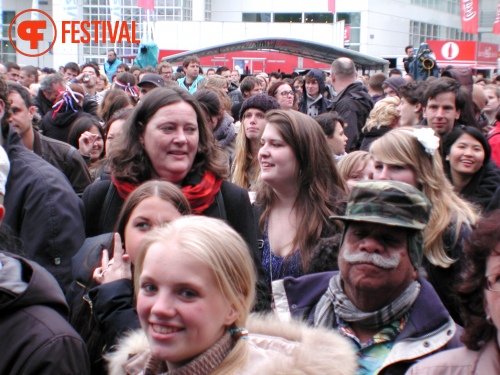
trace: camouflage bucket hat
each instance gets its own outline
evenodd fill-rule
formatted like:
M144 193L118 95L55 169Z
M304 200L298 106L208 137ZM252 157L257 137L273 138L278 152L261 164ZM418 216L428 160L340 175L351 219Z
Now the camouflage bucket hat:
M397 181L367 181L357 183L351 190L345 216L331 216L330 219L337 219L346 221L369 222L391 226L422 230L426 227L430 217L431 205L424 194L409 184Z

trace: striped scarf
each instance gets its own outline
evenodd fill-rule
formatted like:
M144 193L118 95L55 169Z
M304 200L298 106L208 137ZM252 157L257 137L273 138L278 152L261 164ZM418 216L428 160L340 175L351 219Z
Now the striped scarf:
M339 317L346 322L358 324L368 329L380 329L394 321L402 318L412 307L420 292L421 286L417 281L412 282L401 295L389 304L385 306L381 309L373 312L364 312L358 309L348 298L341 286L340 273L331 278L328 289L317 304L314 316L314 327L321 326L332 328L335 321L335 316Z

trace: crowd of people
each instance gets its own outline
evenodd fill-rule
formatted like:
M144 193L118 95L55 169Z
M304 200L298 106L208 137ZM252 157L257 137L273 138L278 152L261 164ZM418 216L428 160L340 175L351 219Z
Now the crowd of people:
M239 70L221 67L203 72L197 55L187 56L179 69L166 62L143 68L124 64L111 49L104 65L69 62L58 71L8 63L0 64L0 250L0 330L4 335L0 373L39 374L406 374L500 374L500 230L500 78L474 77L470 69L447 67L437 76L418 81L396 69L386 73L359 74L354 62L344 56L333 61L329 74L317 69L289 76L276 72L241 76Z

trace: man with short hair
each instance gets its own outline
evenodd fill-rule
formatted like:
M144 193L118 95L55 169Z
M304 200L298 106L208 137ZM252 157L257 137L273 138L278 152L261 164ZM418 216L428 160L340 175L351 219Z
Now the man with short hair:
M75 192L79 195L83 194L83 190L92 182L86 163L78 151L70 145L42 135L33 129L33 118L36 111L36 107L32 105L30 95L27 89L16 83L9 83L8 88L9 92L8 97L11 107L11 115L8 120L10 125L18 134L26 148L41 157L62 172L69 180Z
M423 109L423 116L426 120L428 126L435 130L438 136L442 138L450 133L459 119L462 111L467 101L468 92L455 80L445 77L440 77L428 83L422 99Z
M325 75L320 69L311 69L304 77L303 94L299 103L298 108L299 111L314 118L323 113L327 112L330 101L323 97L322 93L325 91Z
M20 70L20 66L14 62L6 62L4 64L7 70L5 77L6 80L10 80L16 82L19 80Z
M231 71L231 75L230 78L232 82L238 86L239 86L240 82L240 78L241 76L238 70L236 69L235 69Z
M383 82L387 79L387 76L383 73L374 73L369 79L367 88L370 95L374 103L384 98L385 96L384 91L382 86Z
M130 70L129 66L127 64L123 63L121 64L119 64L116 69L116 73L119 74L125 72L129 72Z
M215 69L211 68L210 67L207 71L206 76L208 77L212 75L215 75L216 73Z
M108 59L104 64L104 70L106 75L107 75L109 82L113 82L113 78L117 73L117 68L121 63L122 65L122 61L118 59L117 58L116 52L112 49L107 52Z
M20 71L20 73L18 83L27 88L29 88L31 84L36 83L38 83L38 73L37 69L33 66L32 65L28 65L23 67Z
M414 47L411 45L409 45L405 47L405 52L407 55L407 56L403 58L403 60L404 68L407 74L410 74L410 63L414 61L415 59L414 52L415 54Z
M139 97L141 98L149 92L159 87L165 87L165 82L163 78L158 74L150 73L146 73L141 79L137 86L138 86L140 91L139 93Z
M359 354L359 374L403 374L416 361L440 351L462 346L457 333L457 327L442 303L432 285L418 274L424 252L424 230L429 222L431 206L424 194L409 184L397 181L363 181L356 184L352 189L344 216L332 216L331 219L343 221L345 225L338 256L339 271L311 274L297 279L289 278L272 282L278 313L306 319L313 326L334 329L351 340Z
M64 71L63 75L66 81L69 82L80 74L80 68L77 63L73 62L68 62L64 67Z
M164 80L165 81L173 81L173 68L171 64L165 61L161 62L156 68L158 76L159 74Z
M389 71L389 78L392 77L402 77L403 75L401 71L402 70L396 69L398 68L394 68Z
M46 76L42 79L40 83L40 87L37 95L34 99L33 103L37 108L39 114L42 117L48 112L52 109L53 104L55 103L56 99L60 92L64 92L66 89L66 82L62 75L58 74L52 74Z
M92 62L87 62L81 66L81 73L75 78L70 81L72 83L76 83L81 84L83 88L85 93L85 101L82 106L85 111L94 115L97 114L97 105L101 103L104 97L98 93L96 87L97 82L97 78L100 74L99 67L96 63Z
M71 258L79 250L85 239L85 235L83 219L83 203L73 190L67 179L60 171L32 152L26 149L19 136L9 125L8 117L10 106L8 99L8 91L6 82L0 78L0 111L1 127L0 136L3 142L3 146L9 156L11 167L7 180L5 202L6 213L4 222L23 239L27 256L47 269L56 279L63 290L72 282L71 270Z
M247 99L254 95L264 93L262 88L260 79L254 76L246 76L242 81L240 85L239 90L242 95L242 101L238 103L233 105L231 109L232 113L232 117L237 121L241 120L240 119L240 110L243 102Z
M180 87L185 89L192 94L197 91L199 83L204 80L203 76L199 74L200 64L199 58L195 55L191 55L184 58L183 63L183 69L186 75L185 77L177 80Z
M219 75L227 79L228 85L228 95L234 105L243 102L243 97L240 90L238 90L238 85L233 82L231 76L231 71L228 67L224 66L220 67L216 70L216 75Z
M425 85L425 81L413 81L399 87L399 92L401 100L400 105L396 108L400 116L400 126L413 126L419 124L423 118L423 107L420 100L423 96Z
M269 75L269 85L275 82L282 80L283 77L281 73L279 72L271 72Z
M361 133L369 114L373 107L373 101L365 88L361 82L357 81L357 73L355 65L353 61L346 57L342 57L333 61L331 68L331 76L332 84L337 94L332 100L328 109L338 112L346 124L345 133L348 139L346 150L348 152L358 149L361 143Z

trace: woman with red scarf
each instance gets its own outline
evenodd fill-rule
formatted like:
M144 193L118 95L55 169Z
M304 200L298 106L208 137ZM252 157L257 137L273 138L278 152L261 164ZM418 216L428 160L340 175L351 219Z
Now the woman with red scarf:
M85 190L83 196L86 218L86 236L94 236L112 231L125 198L140 184L151 179L158 179L171 182L179 186L196 214L223 219L244 238L252 252L256 265L260 265L260 259L257 247L257 231L247 191L225 180L228 176L228 164L221 149L217 147L204 115L195 99L186 91L179 88L157 88L142 98L125 124L122 134L109 157L111 180L96 181ZM265 299L261 293L259 301Z

